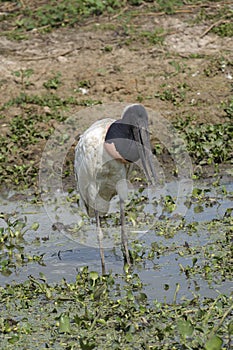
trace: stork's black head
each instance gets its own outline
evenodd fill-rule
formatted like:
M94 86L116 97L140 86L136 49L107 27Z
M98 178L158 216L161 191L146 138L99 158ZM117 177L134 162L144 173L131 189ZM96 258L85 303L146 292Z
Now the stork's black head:
M146 110L143 105L138 104L134 104L126 107L122 115L122 119L121 119L123 123L133 127L134 126L148 130L148 115Z
M110 127L107 133L105 138L105 142L111 144L113 142L117 151L125 160L131 162L137 162L140 158L146 177L150 183L155 183L155 171L154 166L152 160L152 155L149 137L148 128L148 115L146 109L142 105L138 104L133 104L125 108L122 115L121 119L114 122Z

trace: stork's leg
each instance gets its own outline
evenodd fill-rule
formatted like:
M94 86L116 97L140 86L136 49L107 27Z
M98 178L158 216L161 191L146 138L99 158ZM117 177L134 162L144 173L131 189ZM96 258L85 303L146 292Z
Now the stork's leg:
M126 261L129 266L131 265L129 253L128 246L128 238L127 234L125 230L125 219L124 204L124 200L120 199L120 213L121 231L121 238L123 253Z
M96 222L97 230L97 234L99 245L101 261L102 270L102 274L104 274L106 273L105 266L105 261L103 245L103 234L100 223L100 217L98 211L95 211Z

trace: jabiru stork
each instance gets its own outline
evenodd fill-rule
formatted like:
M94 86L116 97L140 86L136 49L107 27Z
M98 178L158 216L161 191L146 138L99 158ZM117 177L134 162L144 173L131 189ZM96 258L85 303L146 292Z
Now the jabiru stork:
M146 110L142 104L131 104L124 109L121 118L118 120L108 118L97 121L84 132L79 141L75 149L75 159L74 168L78 191L87 211L88 217L95 217L96 221L98 240L99 244L102 270L103 275L105 272L105 262L103 244L103 233L101 227L100 217L108 213L110 202L113 197L118 193L120 202L120 213L121 235L122 250L126 261L129 266L131 265L130 257L128 247L128 239L125 227L124 201L126 200L128 188L127 182L133 163L141 161L142 166L147 180L150 184L154 184L156 177L154 165L152 159L152 153L150 143L148 127L148 115Z

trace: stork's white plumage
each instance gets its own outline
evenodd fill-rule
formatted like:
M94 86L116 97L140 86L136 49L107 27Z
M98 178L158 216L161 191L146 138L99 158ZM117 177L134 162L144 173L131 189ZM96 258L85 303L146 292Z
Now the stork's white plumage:
M82 200L86 208L88 215L91 217L95 216L96 209L100 215L104 215L108 213L110 201L116 193L116 185L118 181L126 178L126 173L129 166L127 163L126 167L123 163L112 158L105 148L104 145L106 133L109 127L115 120L113 119L104 119L94 123L81 137L75 151L75 170L78 188Z
M89 216L95 216L97 225L102 267L102 272L105 273L104 252L103 253L102 240L103 236L100 224L100 216L107 214L109 209L110 201L118 193L120 200L121 228L121 235L123 250L126 261L130 266L130 258L128 248L128 242L124 226L124 201L127 197L127 184L126 180L129 174L132 163L140 159L148 181L152 182L155 177L155 172L151 156L151 151L148 133L148 117L145 108L139 104L134 104L127 107L123 112L121 119L117 120L108 118L96 122L88 129L84 133L81 137L75 149L75 174L79 193Z

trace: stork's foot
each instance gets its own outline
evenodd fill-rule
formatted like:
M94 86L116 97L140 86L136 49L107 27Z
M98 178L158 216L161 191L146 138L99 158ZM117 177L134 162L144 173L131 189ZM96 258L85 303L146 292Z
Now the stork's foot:
M133 258L131 254L130 250L128 250L128 254L127 255L124 249L125 248L122 248L123 255L124 261L124 269L125 271L129 271L129 270L131 271L133 267Z

